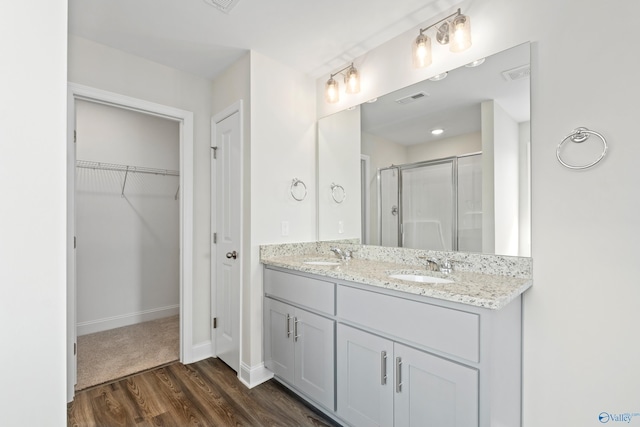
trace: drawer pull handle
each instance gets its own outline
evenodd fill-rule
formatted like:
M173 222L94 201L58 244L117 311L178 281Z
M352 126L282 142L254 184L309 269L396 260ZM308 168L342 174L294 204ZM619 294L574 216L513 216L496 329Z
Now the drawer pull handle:
M401 373L401 369L402 361L400 357L396 357L396 367L395 371L396 383L396 393L401 393L402 389Z
M297 342L300 336L298 333L298 323L300 323L300 321L296 318L294 316L294 341Z
M287 337L288 339L291 335L290 323L291 317L288 313L286 316L286 331Z
M382 350L381 355L381 385L386 385L387 381L387 352Z

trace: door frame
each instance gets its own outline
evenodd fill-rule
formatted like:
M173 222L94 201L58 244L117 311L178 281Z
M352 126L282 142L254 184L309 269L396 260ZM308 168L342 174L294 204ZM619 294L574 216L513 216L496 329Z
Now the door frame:
M216 297L217 293L217 274L216 265L218 253L217 245L213 243L213 234L216 229L217 213L216 207L217 195L216 164L213 158L213 148L216 144L216 136L217 124L235 113L239 113L240 156L239 187L241 192L240 203L240 257L239 286L239 338L239 356L237 377L241 378L242 364L243 310L243 269L245 265L244 259L248 259L243 243L244 235L244 201L242 196L244 183L244 133L243 100L240 99L212 116L211 123L211 134L210 145L212 153L211 158L210 178L211 186L210 190L211 194L210 204L211 244L210 309L213 318L217 317ZM217 358L216 330L211 328L211 339L213 355Z
M67 273L67 402L73 401L77 372L75 346L77 341L76 330L76 282L75 273L76 269L74 244L75 228L75 148L74 144L75 116L75 100L84 100L125 109L168 119L179 123L180 191L180 225L180 266L179 270L180 284L180 362L191 363L193 359L193 237L194 145L194 123L193 112L179 109L91 87L69 82L68 87L67 118Z

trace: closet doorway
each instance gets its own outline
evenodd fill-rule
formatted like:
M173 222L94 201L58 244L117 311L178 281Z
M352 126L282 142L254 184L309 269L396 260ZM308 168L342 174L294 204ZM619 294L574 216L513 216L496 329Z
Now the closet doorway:
M191 113L174 110L179 115L168 115L165 107L81 87L72 87L71 94L74 142L69 167L75 169L70 183L70 223L74 232L74 250L71 265L69 300L70 337L77 352L70 375L69 400L73 398L74 389L78 390L177 360L186 361L184 342L191 342L191 300L184 295L191 292L190 272L183 267L190 264L181 248L191 247L192 234L185 224L185 198L192 198L192 170L185 170L185 154L192 153L193 138Z

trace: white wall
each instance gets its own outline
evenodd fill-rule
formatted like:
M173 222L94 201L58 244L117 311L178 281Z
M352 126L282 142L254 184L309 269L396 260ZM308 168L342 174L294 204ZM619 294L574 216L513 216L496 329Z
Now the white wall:
M257 52L251 51L251 163L250 172L251 194L251 222L250 275L245 275L243 333L250 336L250 346L242 350L242 362L253 368L262 362L262 267L259 263L259 245L266 244L316 240L316 158L315 93L314 80ZM289 192L291 181L296 177L307 183L308 195L302 202L294 201ZM289 221L289 236L283 236L281 232L281 221Z
M640 57L630 53L636 31L635 19L640 12L640 3L623 0L597 3L568 0L561 2L541 2L533 0L475 0L462 3L462 9L471 16L474 45L467 53L434 56L434 64L421 72L403 66L410 41L418 32L407 34L368 54L360 69L362 76L382 84L365 86L359 98L352 98L349 102L358 103L526 41L532 41L532 254L534 261L534 285L524 296L524 359L523 376L524 426L599 426L599 412L639 412L640 381L638 367L639 344L636 330L640 320L639 299L640 251L636 236L640 236L634 195L638 193L640 145L633 143L638 112L637 101L640 95L636 72L640 64ZM586 126L605 135L611 147L606 159L594 168L581 172L572 171L561 166L555 157L556 145L577 126ZM316 80L319 117L344 108L347 102L336 106L325 104L321 96L325 76ZM615 22L616 41L612 43L608 23ZM587 63L576 58L589 58Z
M62 0L37 0L28 2L0 2L0 49L2 56L0 75L0 188L3 199L0 205L0 339L3 347L1 359L0 426L14 426L27 424L45 426L66 426L66 83L67 2Z
M326 117L318 122L317 148L318 170L318 240L360 239L362 233L361 222L361 180L360 169L353 165L360 165L360 153L361 130L360 107L350 111L346 111ZM344 190L337 188L332 189L332 185L340 185Z
M209 237L210 225L210 180L209 172L211 100L211 82L205 79L143 59L109 47L78 37L69 35L69 64L68 81L132 97L194 112L194 194L193 301L193 346L210 341L209 319L210 315L210 241Z
M95 169L76 168L76 234L78 243L76 253L76 274L78 335L95 332L177 314L179 310L179 201L174 198L180 181L178 176L129 173L120 172ZM97 103L78 100L76 104L77 158L81 160L160 169L179 170L179 122ZM125 197L121 197L123 182Z
M483 205L483 252L517 256L519 248L519 206L520 202L519 187L519 125L504 110L496 101L484 101L481 106L483 166L483 187L482 191Z
M411 145L406 147L408 163L437 159L454 156L460 156L466 154L474 153L482 151L482 140L479 132L470 133L436 140L426 143Z

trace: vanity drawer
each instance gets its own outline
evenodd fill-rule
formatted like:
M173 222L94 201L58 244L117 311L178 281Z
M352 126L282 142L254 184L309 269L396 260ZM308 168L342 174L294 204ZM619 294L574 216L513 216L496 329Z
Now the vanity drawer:
M290 302L294 304L309 308L332 315L335 315L335 284L330 282L273 270L267 268L264 271L264 291L266 295Z
M337 293L337 314L340 318L396 337L400 340L430 348L474 362L479 362L479 314L471 313L363 290L344 286L338 286Z

